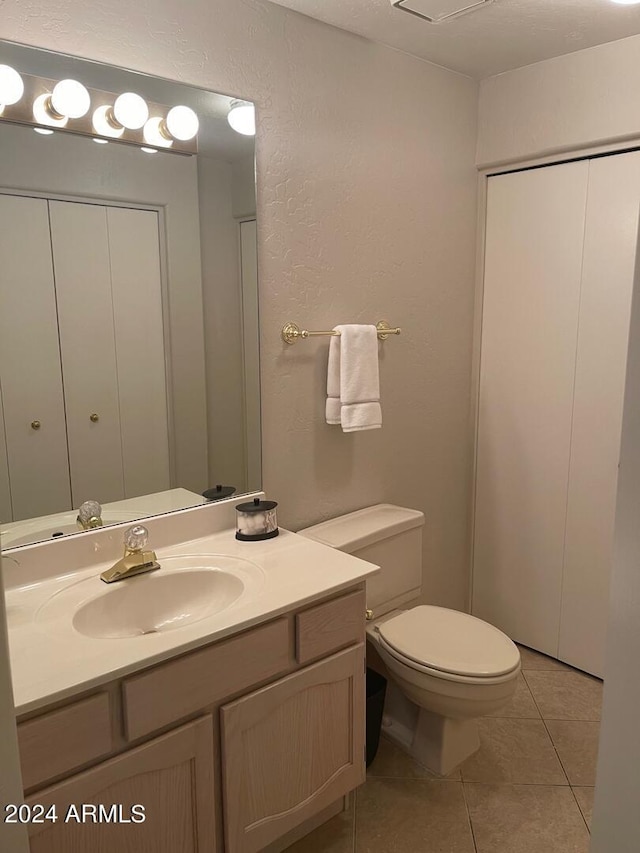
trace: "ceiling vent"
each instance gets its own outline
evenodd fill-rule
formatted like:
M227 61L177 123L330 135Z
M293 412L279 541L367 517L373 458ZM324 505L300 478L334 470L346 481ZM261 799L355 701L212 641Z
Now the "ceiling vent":
M487 5L494 0L390 0L391 4L397 8L421 18L431 23L440 23L470 12Z

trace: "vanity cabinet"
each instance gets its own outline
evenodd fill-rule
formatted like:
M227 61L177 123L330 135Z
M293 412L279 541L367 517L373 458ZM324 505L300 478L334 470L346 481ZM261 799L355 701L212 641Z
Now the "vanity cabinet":
M143 670L18 723L18 736L28 804L57 805L58 823L31 824L31 853L254 853L268 846L269 851L285 848L317 822L340 810L342 799L365 779L365 587L359 586ZM94 823L90 810L87 823L61 821L69 806L82 804L120 805L125 818L133 804L145 806L145 823Z

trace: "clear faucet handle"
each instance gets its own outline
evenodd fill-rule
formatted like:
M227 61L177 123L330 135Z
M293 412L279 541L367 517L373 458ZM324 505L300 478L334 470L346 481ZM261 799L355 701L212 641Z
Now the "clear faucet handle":
M88 527L93 519L100 519L102 514L102 506L96 501L92 500L88 500L81 505L78 511L78 517L83 526Z
M124 538L125 547L129 551L143 551L148 542L149 534L147 528L142 525L136 525L129 528L125 531Z

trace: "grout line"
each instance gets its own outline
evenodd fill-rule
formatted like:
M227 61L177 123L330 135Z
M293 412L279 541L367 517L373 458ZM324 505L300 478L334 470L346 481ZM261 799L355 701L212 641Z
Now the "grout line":
M475 836L474 830L467 799L464 781L461 781L462 790L465 807L467 814L469 825L470 830L475 853L478 853L478 848Z
M572 794L576 803L581 816L585 824L587 831L590 836L591 832L590 827L583 812L579 802L576 796L573 786L570 785ZM588 787L586 786L578 786L581 787Z

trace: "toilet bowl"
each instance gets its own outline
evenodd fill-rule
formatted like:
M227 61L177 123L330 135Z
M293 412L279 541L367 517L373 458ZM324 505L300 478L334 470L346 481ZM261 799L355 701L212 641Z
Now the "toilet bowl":
M389 679L383 719L384 733L435 774L447 775L479 748L477 717L495 712L508 703L514 694L520 667L520 654L514 643L496 627L466 613L430 605L419 605L405 609L398 609L418 598L422 584L422 531L424 516L418 511L390 505L376 505L320 524L299 532L305 536L379 565L382 571L367 582L367 606L374 614L367 627L368 663L376 656L382 672Z

